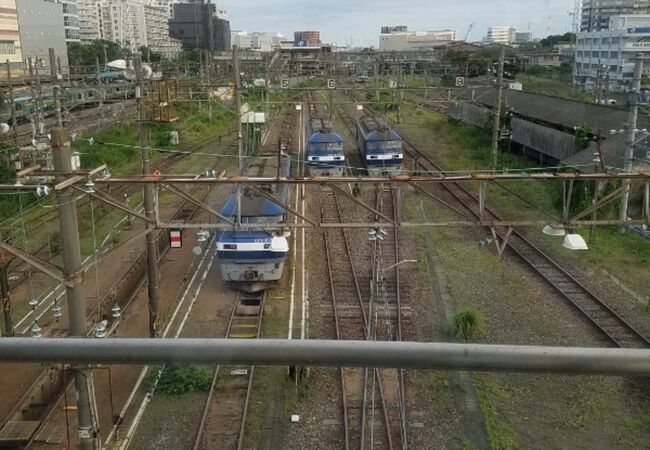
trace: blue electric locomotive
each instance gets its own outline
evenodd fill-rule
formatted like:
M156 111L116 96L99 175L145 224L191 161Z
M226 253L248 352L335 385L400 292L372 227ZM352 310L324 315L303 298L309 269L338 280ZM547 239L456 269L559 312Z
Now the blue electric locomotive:
M289 249L288 234L277 230L267 230L264 225L275 225L286 223L287 218L285 209L249 187L241 187L241 224L260 224L257 228L222 230L216 234L216 252L222 279L233 284L236 289L247 292L258 292L268 288L282 277L284 265ZM279 159L277 155L262 155L251 160L244 170L244 175L251 177L288 177L290 170L290 158L284 153ZM255 185L256 189L273 195L286 205L288 198L288 185L284 184ZM235 222L238 218L238 208L237 193L235 190L229 197L219 213Z
M310 176L342 176L346 166L346 162L343 139L338 133L334 131L332 124L327 120L320 118L314 118L310 121L309 132L308 146L306 154L307 165Z
M370 176L390 175L400 171L404 156L402 140L398 133L391 129L387 123L383 120L375 117L367 116L363 116L357 120L357 132L358 144L363 156L364 163Z

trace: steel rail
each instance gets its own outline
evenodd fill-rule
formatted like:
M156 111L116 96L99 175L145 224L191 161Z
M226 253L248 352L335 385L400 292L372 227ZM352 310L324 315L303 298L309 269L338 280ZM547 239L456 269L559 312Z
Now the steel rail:
M513 229L512 235L507 242L507 246L556 291L581 313L614 344L620 347L650 348L650 339L646 337L630 323L616 312L601 299L525 236L518 229ZM478 204L478 198L466 188L458 183L442 183L443 187L466 208L468 212L480 220L480 215L469 203ZM416 159L422 168L433 174L439 174L444 176L445 172L442 168L410 141L402 136L403 140L411 149L409 153L413 156L417 155ZM493 209L485 207L485 211L496 220L503 220ZM524 248L519 248L513 243L517 240L523 244ZM526 254L526 249L531 250L532 254ZM503 233L496 234L503 238Z

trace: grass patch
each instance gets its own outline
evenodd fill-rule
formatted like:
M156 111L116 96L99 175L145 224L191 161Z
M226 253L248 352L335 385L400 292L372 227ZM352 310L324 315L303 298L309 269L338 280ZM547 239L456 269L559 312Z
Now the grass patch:
M629 431L636 434L646 433L650 432L650 414L642 413L639 415L625 419L624 424L625 428Z
M202 367L179 365L167 365L159 371L155 370L149 372L148 381L150 388L153 387L156 379L160 373L158 384L156 386L156 392L169 395L178 395L190 392L206 392L210 389L213 378L213 374L209 369Z
M496 384L489 381L485 375L475 373L472 375L475 384L480 408L484 416L490 445L490 448L494 450L513 450L518 448L517 439L514 428L501 417L497 403L508 399L510 394L502 389Z
M470 340L476 335L483 331L485 325L485 321L482 314L476 310L468 308L464 308L456 311L453 317L452 324L452 328L455 336L463 339L468 342Z

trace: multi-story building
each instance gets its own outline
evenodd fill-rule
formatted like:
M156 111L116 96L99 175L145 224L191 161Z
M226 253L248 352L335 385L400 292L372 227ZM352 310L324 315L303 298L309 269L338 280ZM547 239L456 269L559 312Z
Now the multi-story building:
M610 17L609 25L601 31L581 32L577 34L575 61L575 83L587 89L606 87L612 91L622 90L633 80L634 58L638 52L650 57L650 14L645 15L627 15ZM650 73L650 69L645 68L644 73Z
M95 40L101 39L102 35L101 8L101 1L93 0L77 0L79 21L80 37L81 42L91 42Z
M320 47L320 31L294 31L294 45L302 47Z
M123 47L130 48L134 50L142 46L147 46L147 39L144 6L142 2L131 0L101 0L100 14L102 38L108 40L118 43Z
M413 31L409 32L406 26L398 26L396 27L382 27L382 32L379 39L379 51L412 51L432 48L441 45L443 42L456 41L456 31L447 29L445 30L423 31Z
M650 0L583 0L580 28L581 32L585 32L606 30L609 26L611 17L621 15L650 14Z
M182 52L182 44L180 40L174 39L169 36L169 14L167 8L156 6L150 6L144 5L145 29L147 47L154 52L161 53L164 57L172 59Z
M49 74L50 65L49 52L50 48L54 49L55 57L60 58L62 70L66 70L68 66L66 35L64 23L63 4L45 0L17 0L18 21L23 62L27 63L31 57L32 66L40 71L44 69Z
M169 20L170 36L180 40L186 49L193 49L197 48L221 51L231 50L231 39L230 24L223 11L217 11L216 5L204 0L195 0L190 3L174 3L173 8L173 17Z
M4 63L9 62L12 72L17 71L22 69L22 59L21 44L19 32L18 17L15 0L0 0L0 63Z
M63 14L66 39L66 43L77 43L81 42L80 35L79 20L77 0L59 0L63 6Z
M533 36L531 32L516 32L515 35L514 43L516 44L520 44L533 42Z
M236 30L231 32L231 46L237 46L241 49L253 49L253 39L252 34L250 34L246 31Z
M408 30L408 26L401 25L399 26L385 26L381 27L381 34L387 34L398 33L407 32Z
M283 35L278 33L262 32L257 32L249 33L245 31L233 31L231 34L231 42L233 46L236 45L241 49L250 49L267 52L280 48L280 43L287 38Z
M516 39L516 28L513 26L492 26L488 27L487 34L483 40L487 43L491 43L508 44L514 43Z

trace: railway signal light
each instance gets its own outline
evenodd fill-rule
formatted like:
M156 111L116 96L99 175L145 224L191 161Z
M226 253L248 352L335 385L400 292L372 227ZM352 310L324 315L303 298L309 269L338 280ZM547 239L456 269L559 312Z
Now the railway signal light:
M180 229L173 229L169 231L170 243L170 248L175 249L183 248L182 247L182 233Z

